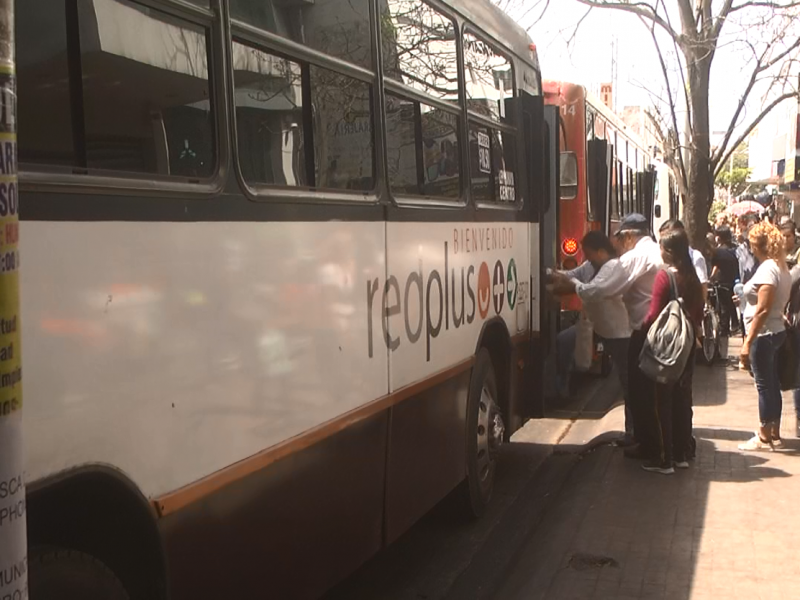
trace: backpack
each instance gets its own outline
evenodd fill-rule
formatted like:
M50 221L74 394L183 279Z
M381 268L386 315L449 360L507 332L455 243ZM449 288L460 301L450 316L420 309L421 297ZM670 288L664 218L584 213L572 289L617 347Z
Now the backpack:
M672 271L666 270L670 280L671 299L650 327L639 358L639 366L643 373L658 383L669 384L677 382L683 374L695 343L695 335L694 328L683 307L683 300L679 297L676 278Z

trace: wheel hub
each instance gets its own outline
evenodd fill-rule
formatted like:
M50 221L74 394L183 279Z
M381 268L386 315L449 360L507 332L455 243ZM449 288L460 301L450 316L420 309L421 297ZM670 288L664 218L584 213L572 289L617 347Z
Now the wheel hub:
M497 453L503 442L505 433L505 426L499 409L488 389L484 388L482 392L478 408L477 447L477 457L478 473L482 482L490 478Z

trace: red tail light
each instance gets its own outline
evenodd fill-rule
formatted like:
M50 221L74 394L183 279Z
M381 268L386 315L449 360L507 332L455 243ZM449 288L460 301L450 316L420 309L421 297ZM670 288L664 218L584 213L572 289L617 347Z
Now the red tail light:
M572 238L565 238L562 243L562 250L564 254L568 256L572 256L576 254L578 250L578 243L576 239Z

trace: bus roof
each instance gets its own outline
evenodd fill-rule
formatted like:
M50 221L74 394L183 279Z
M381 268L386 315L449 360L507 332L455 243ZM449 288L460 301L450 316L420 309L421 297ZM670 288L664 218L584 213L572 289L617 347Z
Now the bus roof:
M525 30L511 17L489 0L441 0L448 6L470 21L474 26L484 31L511 51L519 58L531 65L538 73L540 69L534 42Z

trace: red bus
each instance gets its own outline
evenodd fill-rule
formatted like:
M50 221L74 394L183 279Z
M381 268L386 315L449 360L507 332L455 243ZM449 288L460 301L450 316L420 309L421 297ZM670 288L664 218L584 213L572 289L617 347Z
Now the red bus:
M556 81L543 81L543 88L546 104L560 107L560 198L558 216L558 264L561 269L570 270L584 261L579 242L588 231L598 229L609 233L622 215L632 212L642 213L652 221L654 175L650 165L652 151L604 104L590 95L582 85ZM574 314L581 309L579 300L573 296L565 299L561 309Z

